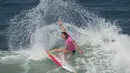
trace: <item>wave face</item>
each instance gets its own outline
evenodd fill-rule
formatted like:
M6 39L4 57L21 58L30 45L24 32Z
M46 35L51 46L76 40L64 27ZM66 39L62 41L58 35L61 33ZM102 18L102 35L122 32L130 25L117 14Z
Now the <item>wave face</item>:
M61 30L59 26L57 24L57 20L62 18L63 24L66 28L68 32L73 38L80 46L85 52L83 55L79 55L78 50L76 54L70 61L72 66L78 71L76 72L85 73L130 73L130 65L129 60L130 62L129 51L130 51L129 46L130 37L125 34L121 34L122 30L119 26L118 27L116 22L106 21L106 19L98 16L79 5L75 2L71 0L66 1L64 0L40 0L40 2L36 7L29 10L26 10L15 16L10 21L10 26L8 29L8 36L9 42L8 40L9 49L14 52L10 52L12 53L6 52L1 52L1 56L0 60L1 66L5 66L7 65L12 66L12 65L17 68L18 72L27 73L57 73L61 72L64 73L68 72L63 69L60 68L51 61L45 58L47 57L44 50L49 49L55 48L62 47L64 44L63 40L59 37ZM8 69L13 73L14 73L14 69L12 69L6 68L1 71L4 72Z

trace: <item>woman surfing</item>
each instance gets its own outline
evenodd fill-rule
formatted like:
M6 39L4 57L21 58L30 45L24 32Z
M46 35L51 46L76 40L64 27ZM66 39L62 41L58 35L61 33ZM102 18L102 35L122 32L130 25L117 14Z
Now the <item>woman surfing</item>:
M62 21L60 20L59 19L58 24L61 28L62 30L60 37L61 35L61 38L65 40L66 47L62 48L54 49L53 52L63 52L64 54L65 55L70 54L74 55L76 51L76 47L77 47L80 54L81 54L85 53L80 49L79 45L75 42L67 32L65 28L62 24Z

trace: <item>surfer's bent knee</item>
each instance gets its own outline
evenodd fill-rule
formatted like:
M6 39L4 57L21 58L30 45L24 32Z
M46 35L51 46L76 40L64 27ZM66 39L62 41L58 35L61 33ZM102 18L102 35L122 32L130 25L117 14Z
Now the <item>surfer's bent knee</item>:
M72 52L68 50L64 49L63 52L65 54L70 54L68 53L72 54Z

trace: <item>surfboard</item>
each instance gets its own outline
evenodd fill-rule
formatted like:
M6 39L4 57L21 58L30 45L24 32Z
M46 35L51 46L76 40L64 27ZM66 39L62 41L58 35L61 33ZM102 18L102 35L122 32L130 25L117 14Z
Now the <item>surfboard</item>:
M71 72L77 73L75 72L77 71L73 70L75 69L70 66L65 62L64 62L59 58L52 52L50 51L46 51L46 53L47 53L49 58L55 63L59 66Z

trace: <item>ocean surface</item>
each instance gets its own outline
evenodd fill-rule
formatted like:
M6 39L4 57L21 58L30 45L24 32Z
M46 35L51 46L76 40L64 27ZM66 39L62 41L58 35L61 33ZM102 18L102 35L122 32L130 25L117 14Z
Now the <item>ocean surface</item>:
M79 45L81 49L86 52L83 54L79 54L77 50L76 54L69 59L69 64L79 73L130 73L130 36L130 1L128 0L1 0L0 3L0 73L72 73L60 67L59 67L48 58L45 51L54 48L59 48L64 46L64 41L59 37L61 30L57 24L57 20L60 19L62 20L64 25L68 32Z

